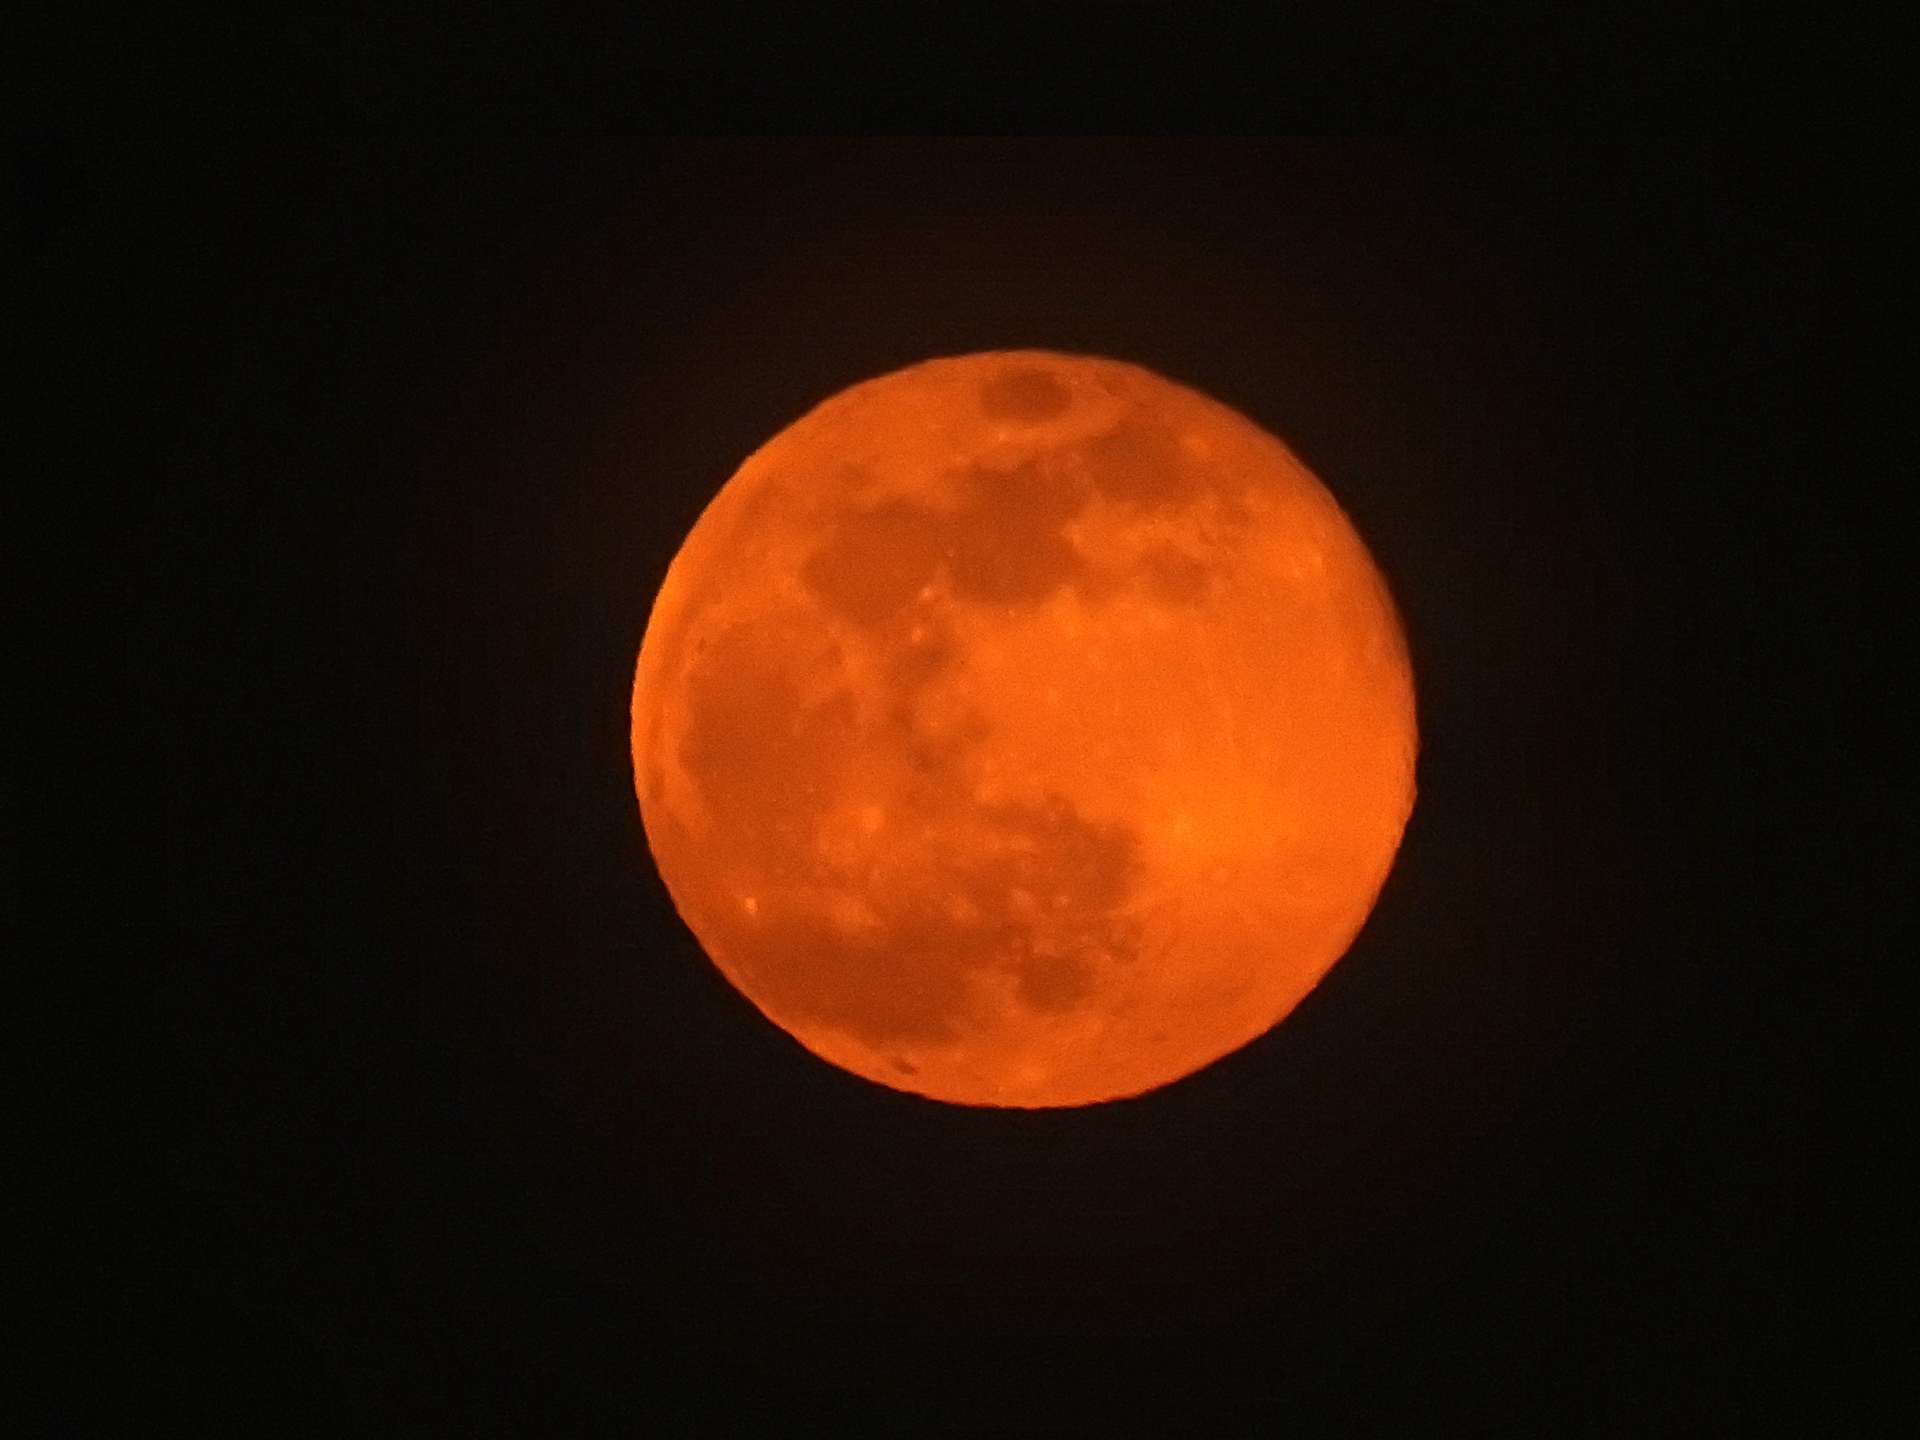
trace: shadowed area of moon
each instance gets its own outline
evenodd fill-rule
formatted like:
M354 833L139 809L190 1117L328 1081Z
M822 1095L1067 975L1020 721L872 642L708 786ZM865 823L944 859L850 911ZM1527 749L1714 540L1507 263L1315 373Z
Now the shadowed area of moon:
M1329 494L1277 441L1225 407L1131 365L1044 351L935 360L843 391L771 441L717 495L669 569L642 648L632 716L636 779L651 849L679 910L718 966L762 1011L822 1057L877 1081L959 1103L1033 1106L1089 1103L1154 1089L1239 1047L1281 1019L1346 949L1383 883L1412 802L1415 736L1410 675L1397 617L1370 558Z

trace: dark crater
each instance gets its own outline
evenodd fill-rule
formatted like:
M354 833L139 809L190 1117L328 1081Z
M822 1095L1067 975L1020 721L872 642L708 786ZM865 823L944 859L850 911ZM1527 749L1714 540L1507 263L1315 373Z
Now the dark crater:
M1004 369L980 388L981 410L990 418L1026 424L1039 423L1057 416L1068 408L1071 398L1068 388L1052 373L1036 367L1021 366Z

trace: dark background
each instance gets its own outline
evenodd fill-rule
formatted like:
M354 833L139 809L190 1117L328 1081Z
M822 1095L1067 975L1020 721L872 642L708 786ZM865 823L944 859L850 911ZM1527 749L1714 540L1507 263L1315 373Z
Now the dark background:
M1786 1418L1822 1433L1870 1433L1890 1415L1913 1307L1893 1273L1894 1016L1882 987L1908 915L1886 911L1892 743L1854 725L1883 704L1888 661L1872 630L1898 510L1879 417L1899 378L1881 311L1892 157L1821 139L1333 141L716 141L511 145L380 137L315 142L220 135L41 140L20 171L44 414L70 442L51 478L86 599L45 626L77 705L26 780L79 824L46 828L33 871L59 920L46 953L90 1039L58 1098L92 1157L64 1211L45 1340L88 1361L10 1399L17 1423L68 1433L842 1433L1712 1432ZM1218 397L1282 436L1340 497L1381 562L1407 619L1422 710L1421 796L1395 872L1355 950L1276 1032L1177 1086L1127 1103L1063 1112L966 1111L877 1088L818 1063L731 991L679 923L648 859L626 756L630 676L652 595L687 526L747 452L845 384L933 355L1029 344L1127 358Z

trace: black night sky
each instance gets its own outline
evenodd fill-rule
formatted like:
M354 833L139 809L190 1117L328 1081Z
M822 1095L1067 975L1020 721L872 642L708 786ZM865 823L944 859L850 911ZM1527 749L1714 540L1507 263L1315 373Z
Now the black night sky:
M27 274L52 311L39 366L71 457L57 479L89 596L51 635L78 705L28 780L86 823L35 852L62 924L48 955L98 1039L64 1099L91 1160L65 1216L50 1334L82 1336L90 1364L27 1404L49 1433L246 1435L1722 1433L1788 1415L1802 1432L1870 1434L1904 1356L1890 1276L1893 1020L1879 988L1897 936L1864 835L1884 747L1822 740L1873 705L1886 659L1870 637L1889 458L1865 439L1892 383L1873 364L1879 161L1834 143L1747 140L470 142L270 139L48 141L27 157ZM1228 402L1288 441L1344 503L1391 582L1410 631L1422 720L1421 796L1394 875L1357 947L1283 1027L1184 1083L1132 1102L1053 1113L954 1109L872 1086L814 1060L727 986L680 924L648 858L626 754L631 673L652 595L686 528L743 457L827 394L920 358L1019 345L1135 361Z

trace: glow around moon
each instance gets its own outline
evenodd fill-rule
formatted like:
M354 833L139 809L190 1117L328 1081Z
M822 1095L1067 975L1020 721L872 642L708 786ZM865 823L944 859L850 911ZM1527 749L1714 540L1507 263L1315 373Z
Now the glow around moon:
M823 403L754 453L711 502L668 570L641 647L631 716L636 785L649 844L677 909L716 965L761 1011L818 1056L878 1083L963 1105L1075 1106L1137 1094L1177 1080L1244 1045L1283 1019L1351 945L1389 872L1413 803L1417 740L1411 674L1401 626L1377 566L1331 495L1278 440L1230 409L1132 364L1023 350L937 359L854 386Z

